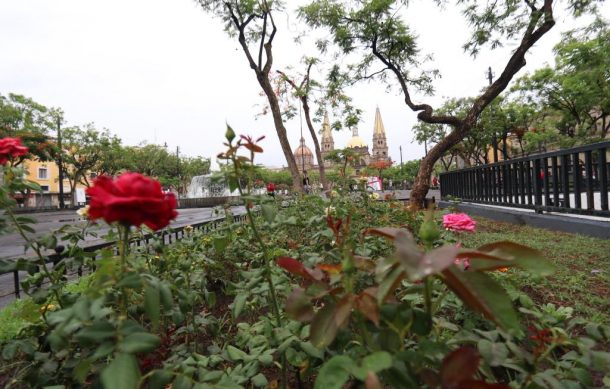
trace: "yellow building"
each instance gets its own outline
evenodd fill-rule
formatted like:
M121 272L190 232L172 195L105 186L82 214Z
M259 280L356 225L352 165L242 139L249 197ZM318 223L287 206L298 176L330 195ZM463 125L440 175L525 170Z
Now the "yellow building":
M31 193L27 196L17 195L14 197L21 206L36 208L55 208L59 207L59 169L57 165L54 161L43 162L34 160L26 160L23 164L26 174L26 179L35 182L40 185L43 193ZM65 206L70 206L74 200L71 191L70 184L68 179L64 179L63 188ZM75 188L86 188L81 184L77 184Z
M52 161L47 162L43 162L32 160L26 160L23 164L26 171L26 179L38 183L41 187L43 192L58 193L59 191L59 169L56 163ZM70 185L68 180L64 178L64 193L70 193Z

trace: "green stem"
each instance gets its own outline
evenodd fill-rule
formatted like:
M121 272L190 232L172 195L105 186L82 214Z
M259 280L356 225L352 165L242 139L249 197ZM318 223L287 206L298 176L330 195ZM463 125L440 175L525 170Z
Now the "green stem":
M127 271L127 264L126 266L128 252L129 248L129 226L121 226L119 227L121 239L121 243L119 247L120 253L121 274L124 275ZM121 299L121 312L124 317L127 318L127 307L128 301L127 288L122 286L121 291L122 298Z
M424 295L426 312L431 316L432 316L432 298L431 294L432 284L431 278L432 277L428 276L424 278Z
M54 287L57 284L56 279L52 277L46 266L46 262L38 244L33 244L20 225L10 207L6 207L6 213L10 218L13 224L17 229L17 230L22 237L29 245L35 252L40 263L40 267L45 275L47 277ZM56 299L59 306L63 309L63 305L60 296L59 291L55 288L53 288L53 293Z
M272 304L274 315L276 320L276 324L278 328L282 327L282 322L279 303L277 298L277 294L272 277L272 269L270 264L271 260L268 249L262 238L254 221L253 215L247 202L245 206L249 221L250 226L253 232L253 234L259 245L263 251L264 259L265 275L269 288L269 293ZM287 377L287 363L285 353L282 353L281 359L282 377L281 387L282 389L286 387ZM240 185L237 186L241 197L243 197L243 191ZM235 159L232 158L234 168L235 170L236 163ZM239 174L236 170L235 174Z

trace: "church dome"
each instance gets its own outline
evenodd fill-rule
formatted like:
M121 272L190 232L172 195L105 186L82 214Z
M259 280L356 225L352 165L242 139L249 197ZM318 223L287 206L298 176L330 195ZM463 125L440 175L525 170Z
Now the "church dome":
M349 148L363 147L367 147L366 143L364 141L360 136L356 135L354 135L347 143L346 147Z
M313 157L313 153L312 152L305 144L304 138L301 138L300 142L300 146L296 149L294 153L295 157L299 157L303 156L308 157Z

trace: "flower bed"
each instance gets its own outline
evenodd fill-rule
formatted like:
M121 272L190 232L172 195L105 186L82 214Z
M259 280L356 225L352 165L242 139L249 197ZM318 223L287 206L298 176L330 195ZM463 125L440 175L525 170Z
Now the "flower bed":
M178 388L204 387L217 388L264 387L318 388L367 387L434 387L453 388L552 387L558 383L583 387L599 384L608 367L609 355L596 344L608 339L608 327L571 319L564 311L537 304L520 291L505 292L499 280L505 275L499 270L519 268L542 277L551 273L554 267L537 251L514 242L500 241L473 248L457 247L476 228L466 215L449 217L433 212L412 212L396 201L376 201L363 192L350 194L339 188L328 201L311 195L296 199L284 209L280 200L269 196L250 196L238 183L248 176L255 155L263 149L248 136L236 141L233 132L227 132L227 151L220 155L235 168L229 175L229 185L240 190L249 214L248 224L232 223L229 217L222 228L207 235L191 230L181 242L166 246L156 244L129 252L125 244L119 257L104 255L83 291L67 289L62 270L77 265L94 265L75 245L86 232L73 233L70 254L58 267L37 273L23 286L41 308L40 317L15 338L2 344L2 383L18 387L58 385L79 386ZM127 227L148 220L117 217L110 220L124 241L138 231ZM27 220L11 219L29 239L33 248L53 248L57 241L52 238L33 239L23 226L32 227ZM163 212L153 227L162 227L169 213ZM250 213L255 204L261 208L260 217ZM130 203L133 212L146 201ZM41 287L43 280L51 280L52 288ZM117 203L100 199L99 207ZM237 156L245 147L250 156ZM103 218L106 212L89 215Z

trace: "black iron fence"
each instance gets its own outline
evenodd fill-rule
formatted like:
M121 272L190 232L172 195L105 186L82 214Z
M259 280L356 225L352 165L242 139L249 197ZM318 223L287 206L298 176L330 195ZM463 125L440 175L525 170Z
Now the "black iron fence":
M185 228L206 233L216 230L227 221L225 217L218 217L218 218L183 226L176 227L154 233L145 234L138 238L134 238L130 240L130 248L144 247L148 250L150 247L149 243L152 241L157 241L162 244L170 244L183 238L189 233ZM21 298L21 277L28 276L28 272L16 270L5 273L0 273L0 307L15 298ZM88 245L82 248L85 252L96 253L95 259L102 254L99 252L103 249L109 249L113 250L114 255L119 255L119 249L116 241L107 241L105 242ZM95 271L95 265L88 267L80 266L65 275L68 277L78 278L88 271ZM60 253L51 254L46 256L47 266L57 266L66 256ZM242 223L246 221L247 214L239 214L232 217L234 222ZM38 261L37 257L29 259L35 265Z
M538 212L546 211L583 214L610 217L609 205L610 141L593 144L504 161L496 163L447 172L440 175L440 189L442 198L455 197L468 202L533 209Z

